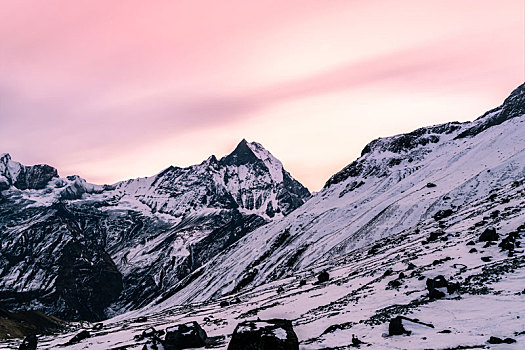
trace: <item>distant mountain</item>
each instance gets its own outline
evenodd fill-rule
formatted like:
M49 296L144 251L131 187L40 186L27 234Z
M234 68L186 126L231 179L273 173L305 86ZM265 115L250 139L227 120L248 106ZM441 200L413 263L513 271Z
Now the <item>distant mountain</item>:
M99 320L146 303L173 286L180 280L254 229L273 220L287 215L310 198L310 193L285 170L280 162L259 144L242 140L233 152L219 160L212 156L200 164L186 168L170 167L155 176L125 181L109 186L94 185L77 176L59 177L57 170L47 165L23 166L4 153L0 158L0 302L9 310L38 309L65 319Z
M487 208L491 207L492 193L508 186L522 183L525 177L525 83L513 91L500 107L493 109L474 121L464 123L454 122L418 129L409 133L375 140L366 145L360 157L330 178L323 189L302 206L285 218L259 228L239 241L181 282L175 289L177 293L168 293L156 301L164 306L203 301L241 290L248 290L265 283L291 276L324 263L328 263L358 249L390 236L411 230L417 231L420 224L428 220L484 203Z

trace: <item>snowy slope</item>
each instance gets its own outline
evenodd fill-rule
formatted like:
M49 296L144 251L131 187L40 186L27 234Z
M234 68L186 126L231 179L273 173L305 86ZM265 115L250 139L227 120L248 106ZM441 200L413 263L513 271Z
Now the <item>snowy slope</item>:
M302 350L329 349L351 349L351 340L354 335L374 349L464 349L469 348L522 349L525 339L523 315L525 311L524 295L525 259L523 248L525 241L525 185L521 182L508 184L492 191L490 200L480 199L463 206L444 219L428 218L419 222L416 229L403 230L388 237L295 272L293 276L289 276L215 300L181 305L168 305L163 303L121 315L106 321L102 330L93 331L88 323L81 326L73 324L71 330L62 334L40 337L40 349L54 349L65 343L83 328L90 330L92 337L65 349L109 349L114 348L141 349L147 341L134 338L150 327L162 330L174 325L196 320L211 337L223 337L216 349L226 349L232 333L237 324L247 319L270 319L275 317L291 319ZM477 240L488 227L494 227L503 238L514 232L521 247L514 249L512 255L495 245L489 246ZM430 299L425 280L442 274L447 280L459 283L459 289L439 299ZM403 320L404 327L413 333L409 336L388 336L388 322L398 314L431 325L431 327ZM515 339L515 344L492 345L487 342L491 336ZM330 274L329 282L317 283L317 276L321 270ZM428 240L435 231L444 232L435 240ZM18 345L20 339L5 344L3 348ZM138 317L148 317L139 323ZM225 300L231 305L221 306ZM481 260L490 256L490 261Z
M373 141L363 149L363 155L329 180L322 191L316 194L304 205L283 219L260 228L242 239L177 288L177 293L163 302L168 305L207 300L236 290L241 286L254 286L293 274L317 264L330 261L357 248L408 229L416 229L419 222L430 218L440 210L450 209L456 211L478 200L486 200L494 190L522 180L525 174L525 85L521 85L507 98L503 105L470 123L451 123L419 129L411 133Z

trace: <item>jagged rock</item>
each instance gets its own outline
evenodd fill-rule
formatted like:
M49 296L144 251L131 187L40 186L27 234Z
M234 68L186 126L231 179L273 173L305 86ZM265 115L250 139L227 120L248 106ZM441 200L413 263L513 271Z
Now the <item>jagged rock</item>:
M481 242L497 241L499 238L499 236L495 229L496 228L491 227L489 228L488 228L480 235L479 240Z
M389 325L389 336L399 335L403 335L405 334L410 336L411 332L406 330L403 325L401 316L398 316L390 320Z
M470 241L469 242L468 241L466 245L468 246L473 245L475 245L475 242L471 241Z
M327 282L330 278L329 273L326 271L322 271L318 276L318 283L322 283Z
M228 350L245 350L249 349L258 350L299 350L298 338L293 329L291 321L282 319L271 319L269 320L243 321L237 325L233 333L232 338L228 346Z
M23 342L20 345L18 349L19 350L36 350L37 348L37 343L38 341L36 335L32 334L34 335L30 335L24 338Z
M205 342L207 338L207 334L200 326L197 322L193 321L194 322L190 322L169 327L166 329L166 333L164 341L164 346L166 350L175 350L192 348L196 348L205 346Z
M77 334L66 343L66 345L70 345L75 344L81 341L90 337L92 335L87 330L83 330Z

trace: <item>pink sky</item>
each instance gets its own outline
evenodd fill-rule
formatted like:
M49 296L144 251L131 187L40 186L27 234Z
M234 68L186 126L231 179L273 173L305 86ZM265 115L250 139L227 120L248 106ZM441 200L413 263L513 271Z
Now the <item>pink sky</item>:
M355 159L370 140L441 122L471 120L497 105L525 79L524 1L462 0L446 1L392 0L331 0L111 1L18 1L0 3L0 152L10 152L15 160L28 164L45 162L58 168L61 175L78 174L95 183L109 183L133 177L152 175L171 165L183 166L198 163L213 153L220 157L231 151L242 138L261 143L275 155L296 178L312 190L319 190L328 177Z

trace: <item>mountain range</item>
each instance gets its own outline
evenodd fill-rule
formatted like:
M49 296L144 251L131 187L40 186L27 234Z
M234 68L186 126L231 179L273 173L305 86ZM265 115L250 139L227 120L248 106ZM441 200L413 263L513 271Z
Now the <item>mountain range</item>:
M155 176L101 186L90 184L77 176L60 177L55 169L47 165L23 166L5 154L0 157L0 300L3 307L12 311L34 309L68 320L105 321L106 330L89 340L91 348L141 347L144 343L132 337L151 327L158 328L176 322L199 322L211 334L224 339L217 347L225 347L238 322L255 317L291 319L302 349L349 348L353 333L375 348L466 348L485 347L490 336L517 338L517 346L525 341L522 322L525 263L523 235L525 231L525 83L514 90L502 104L471 122L454 122L417 129L409 133L376 139L365 146L359 158L329 178L321 191L313 195L284 169L282 164L258 143L242 140L232 153L218 160L214 155L201 163L187 168L170 167ZM383 336L389 320L400 315L408 319L413 335L394 339ZM69 334L44 338L44 346L51 348L65 342ZM448 279L446 292L434 286L441 277ZM143 324L133 321L143 316Z

